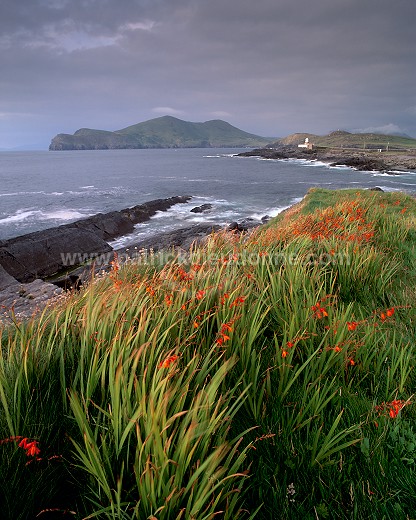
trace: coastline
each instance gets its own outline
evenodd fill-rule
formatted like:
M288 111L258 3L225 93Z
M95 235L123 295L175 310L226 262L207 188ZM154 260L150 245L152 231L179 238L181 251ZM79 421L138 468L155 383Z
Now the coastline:
M270 148L262 148L238 154L239 157L260 157L266 159L282 160L295 159L314 161L320 161L330 166L346 166L361 171L375 171L383 173L388 173L392 175L398 175L402 172L416 172L416 152L381 151L375 150L350 148L350 149L327 148L317 147L309 150L287 145L281 145Z
M174 205L188 202L192 196L175 196L167 199L158 199L116 212L102 213L64 225L30 233L6 240L0 240L0 322L15 322L29 317L65 295L65 290L78 289L90 280L92 275L111 270L112 264L117 258L124 262L138 260L143 251L159 252L176 250L189 251L193 244L200 242L208 235L224 227L207 222L156 234L126 247L114 248L108 243L113 239L132 231L134 225L148 221L157 211L165 211ZM244 232L265 223L267 218L260 220L250 219L230 223L229 231ZM196 207L197 212L203 212L204 207Z

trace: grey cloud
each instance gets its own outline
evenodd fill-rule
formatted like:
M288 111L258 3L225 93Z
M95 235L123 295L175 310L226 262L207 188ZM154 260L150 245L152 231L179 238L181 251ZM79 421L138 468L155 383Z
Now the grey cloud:
M414 0L398 0L393 4L386 0L267 0L114 0L3 0L0 9L0 67L5 73L0 76L0 112L8 116L0 119L0 147L6 145L6 126L18 136L20 128L32 128L37 117L38 131L46 145L53 134L63 131L73 131L82 126L116 129L153 117L163 111L196 121L219 116L248 131L271 136L304 130L322 133L337 128L382 127L391 123L416 136L414 51L416 40L413 22L416 11ZM13 113L31 113L30 118L12 117Z

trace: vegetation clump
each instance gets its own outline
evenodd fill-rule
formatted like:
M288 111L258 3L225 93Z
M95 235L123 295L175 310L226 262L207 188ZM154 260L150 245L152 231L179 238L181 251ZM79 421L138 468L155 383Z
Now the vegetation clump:
M120 266L115 257L112 272L38 317L1 329L0 386L0 499L3 519L53 518L163 519L241 519L411 518L416 509L415 361L415 234L416 202L406 194L348 190L336 191L314 189L297 205L248 236L214 233L204 245L164 263L155 256Z

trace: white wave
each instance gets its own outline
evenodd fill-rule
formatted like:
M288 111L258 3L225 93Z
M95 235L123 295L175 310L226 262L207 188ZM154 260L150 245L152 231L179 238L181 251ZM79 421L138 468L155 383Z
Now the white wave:
M41 210L25 209L16 211L15 215L11 215L0 220L0 224L7 224L28 221L60 220L65 221L74 220L87 217L91 215L91 213L82 213L76 210L55 210L47 212Z
M7 224L15 222L21 222L41 212L34 210L18 210L15 214L0 220L0 224Z
M390 174L392 173L382 172L371 172L373 177L393 177L394 175Z
M84 218L92 214L89 213L85 214L80 212L76 210L55 210L57 211L46 212L40 212L43 219L48 220L72 220L80 218Z
M353 168L349 166L345 165L332 165L329 163L324 163L324 165L330 169L345 170L352 170Z
M44 191L22 191L20 192L16 192L4 193L0 194L0 198L1 197L18 196L25 195L42 194L46 194L45 193Z
M222 154L208 155L204 155L203 158L219 158L234 157L238 156L238 153L230 153L228 154Z
M95 186L93 185L85 185L87 186L82 186L79 188L84 189L88 189L95 188Z
M400 188L394 188L390 186L379 186L383 191L390 192L395 191L400 192L404 191Z

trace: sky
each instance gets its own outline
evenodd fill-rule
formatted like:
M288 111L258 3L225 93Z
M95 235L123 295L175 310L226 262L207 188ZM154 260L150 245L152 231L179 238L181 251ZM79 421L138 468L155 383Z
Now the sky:
M81 127L114 130L164 115L171 115L187 121L222 119L243 130L266 137L282 137L295 132L327 133L334 130L400 132L416 137L416 0L38 0L0 0L0 148L30 148L47 149L52 138L59 133L72 133Z

